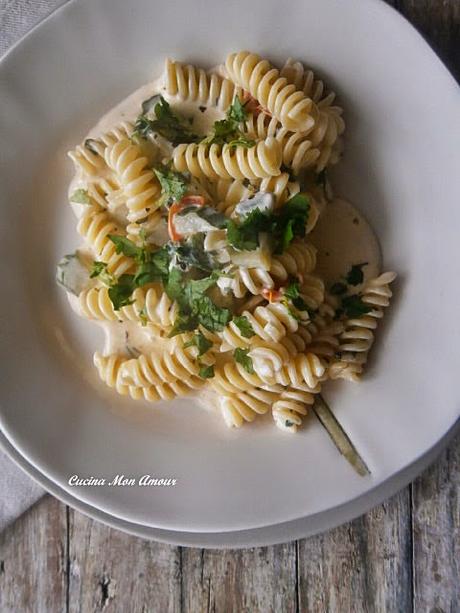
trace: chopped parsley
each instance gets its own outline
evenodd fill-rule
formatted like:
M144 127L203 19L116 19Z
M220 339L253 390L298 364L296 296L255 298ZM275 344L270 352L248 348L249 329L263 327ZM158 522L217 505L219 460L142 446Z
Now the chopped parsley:
M134 274L123 274L116 280L112 277L107 279L109 287L109 296L115 310L132 303L131 296L135 288L157 281L161 282L167 295L179 305L179 312L170 336L187 331L195 330L201 325L211 331L221 331L231 319L232 315L231 310L217 306L206 292L215 285L220 274L216 269L209 276L199 279L192 279L184 278L183 271L172 265L172 255L169 243L159 249L152 251L146 246L139 247L129 239L115 235L109 235L109 239L115 244L117 253L121 253L133 259L136 265L136 270ZM95 262L95 276L101 275L106 268ZM198 268L194 272L200 272Z
M240 348L236 348L233 355L236 362L240 364L249 374L254 374L254 370L252 358L248 355L250 350L247 347L246 349Z
M254 330L249 320L246 316L234 316L232 321L238 328L241 334L245 338L252 338L255 334Z
M115 277L107 270L107 263L99 261L94 261L91 268L90 273L90 278L99 278L104 285L110 286L116 283Z
M254 209L238 223L230 219L227 224L227 239L230 245L239 250L255 250L259 245L259 233L264 232L270 234L274 242L274 252L280 254L286 249L295 237L304 237L310 207L308 197L299 193L294 196L285 203L279 212L268 212Z
M136 121L135 126L134 134L143 138L148 138L151 133L157 133L159 134L176 146L182 143L192 143L201 141L201 137L191 131L190 127L186 126L183 122L172 110L168 102L160 95L158 100L153 106L153 111L156 119L152 119L146 114L141 114Z
M212 378L215 376L214 367L213 365L205 366L207 365L201 365L200 369L199 370L199 375L200 377L205 379Z
M360 264L353 265L347 275L346 278L347 283L354 286L358 285L362 283L364 279L363 267L369 264L368 262L364 262Z
M290 300L292 304L297 310L302 311L308 311L310 310L308 306L300 294L300 287L298 282L293 282L288 285L284 290L284 296Z
M115 310L118 310L133 303L131 296L134 289L133 280L133 276L129 274L123 274L118 278L116 283L109 288L108 293L110 299L113 305Z
M213 301L206 293L209 289L215 285L219 275L219 271L213 271L210 276L196 280L184 280L178 278L175 284L175 292L170 297L176 300L179 306L179 313L173 329L169 335L171 337L188 330L193 330L197 328L201 325L211 331L221 331L227 325L231 318L232 314L229 309L220 307L213 302ZM182 272L178 271L180 276L182 277ZM168 293L168 286L164 288Z
M357 294L353 294L355 295L345 296L342 300L341 307L345 315L349 318L358 318L372 310L371 306L364 303L361 296Z
M250 139L244 134L240 128L241 124L246 121L248 115L247 111L237 95L227 110L225 119L216 121L213 126L213 130L212 134L205 138L203 142L210 144L218 144L220 145L227 144L232 147L240 146L249 148L255 146L255 141Z
M268 232L273 228L272 214L264 212L259 209L254 209L238 224L232 220L227 221L227 242L238 250L255 250L259 245L259 232Z
M184 175L171 169L170 166L160 165L153 169L153 170L160 183L162 192L161 204L167 206L175 202L179 202L185 194L187 190L187 180Z
M70 202L72 202L80 204L90 205L91 204L91 200L88 191L85 189L78 189L74 191L70 197Z
M330 294L338 296L338 295L342 295L347 292L347 287L345 283L339 282L335 282L330 288Z
M201 332L197 332L192 339L184 344L184 348L196 346L198 350L198 357L204 355L213 345L212 341L208 340Z

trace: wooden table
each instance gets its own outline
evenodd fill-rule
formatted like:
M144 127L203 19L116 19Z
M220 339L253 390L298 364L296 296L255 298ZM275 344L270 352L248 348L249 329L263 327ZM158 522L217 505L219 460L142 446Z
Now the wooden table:
M366 515L323 535L278 546L234 551L214 551L167 546L129 536L93 521L47 496L0 536L0 612L119 612L123 613L184 611L195 613L203 611L263 613L270 612L401 612L460 613L460 439L459 435L435 464L406 489ZM460 0L392 0L392 4L420 29L459 79L460 75Z

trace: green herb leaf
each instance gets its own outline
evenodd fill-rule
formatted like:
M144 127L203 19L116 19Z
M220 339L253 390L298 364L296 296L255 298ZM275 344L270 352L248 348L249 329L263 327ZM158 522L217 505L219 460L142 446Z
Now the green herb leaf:
M233 321L240 331L242 336L245 338L252 338L255 334L254 330L250 322L246 316L234 316L232 321Z
M346 281L351 285L355 286L361 284L364 279L363 267L369 264L365 261L364 263L353 265L348 273L346 277Z
M248 355L250 350L249 348L245 349L241 348L236 348L233 355L236 362L242 365L242 366L249 374L254 374L254 370L252 358Z
M199 332L194 335L193 339L184 344L184 348L196 346L198 350L198 357L199 357L206 353L213 345L212 341L208 340L202 333L203 332Z
M240 124L246 121L248 114L240 99L236 96L233 102L227 110L226 117L227 118L214 122L212 134L203 141L208 144L228 144L232 147L240 146L249 148L254 146L255 142L247 137L240 129Z
M104 285L110 286L117 282L115 278L107 269L107 263L99 261L94 261L91 268L90 273L90 278L94 278L98 277Z
M230 310L226 308L222 308L218 306L212 301L210 297L204 295L194 301L192 311L198 322L207 329L214 332L221 331L228 323L231 320L232 314Z
M331 286L329 290L332 295L340 295L344 294L347 290L347 286L344 283L340 282L336 282Z
M139 247L132 241L124 236L108 234L108 238L114 243L116 250L116 254L122 254L140 261L144 259L145 250Z
M245 107L245 104L243 104L238 96L235 96L233 103L227 110L227 119L240 123L245 122L248 117L248 113Z
M285 420L285 427L292 427L294 424L295 423L289 420Z
M288 200L281 208L279 214L275 216L273 232L275 237L275 253L282 253L289 245L295 237L304 237L306 225L308 221L310 206L308 197L300 192Z
M202 138L192 132L188 126L184 125L177 115L172 110L168 102L160 95L158 102L154 105L154 113L157 119L151 119L145 114L139 116L135 124L135 128L134 133L144 138L148 138L152 132L159 134L171 142L173 146L183 143L199 142Z
M371 306L364 303L360 295L354 294L356 295L347 296L342 299L342 307L343 311L348 318L358 318L372 310Z
M88 191L85 189L76 189L70 197L70 202L71 202L82 204L89 205L91 204L91 200Z
M164 288L166 293L171 300L175 300L180 301L183 293L183 276L181 271L177 268L173 268L167 277L164 281Z
M288 285L284 290L284 296L290 300L292 304L297 310L302 311L306 311L311 312L308 306L300 294L300 287L298 282L293 282Z
M271 214L264 212L259 209L254 209L238 224L232 220L227 221L227 241L235 248L239 250L256 250L259 244L259 232L270 232L273 225L273 217Z
M204 241L205 235L202 233L197 233L187 238L186 240L179 243L170 243L168 247L171 259L183 272L195 268L208 274L212 273L212 271L222 266L204 248Z
M189 313L183 312L179 312L179 313L175 320L173 328L167 337L171 338L181 333L194 330L198 327L198 323L196 319Z
M153 170L159 181L162 189L163 202L166 206L172 204L170 203L180 201L187 191L187 178L182 174L172 170L169 166L161 165L153 169Z
M108 293L115 310L119 310L123 307L133 303L131 296L135 288L134 279L134 275L124 274L118 278L117 283L110 287Z
M213 364L208 366L202 365L200 368L199 372L199 376L202 378L208 379L209 378L213 378L215 375L214 368Z

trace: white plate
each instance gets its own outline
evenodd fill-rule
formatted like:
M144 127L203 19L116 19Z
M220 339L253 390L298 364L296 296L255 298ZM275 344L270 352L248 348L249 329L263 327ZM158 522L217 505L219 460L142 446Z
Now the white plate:
M146 0L127 3L122 0L80 1L64 6L19 44L0 64L0 140L2 144L0 258L3 298L0 304L2 377L0 424L7 438L39 471L67 491L69 475L110 477L118 473L136 477L146 473L179 479L176 488L88 487L70 491L84 502L124 520L168 530L195 532L221 532L267 526L332 510L362 496L420 457L448 431L459 415L458 389L454 382L460 365L458 308L460 263L457 235L460 222L458 173L459 97L456 83L419 35L387 5L371 0L349 3L338 0L294 0L287 7L274 0L222 3L207 0L171 2L159 6ZM184 401L153 409L117 398L101 388L89 367L93 330L87 322L77 322L53 281L55 261L77 243L73 219L66 204L65 187L71 171L64 153L108 107L159 72L165 54L207 65L215 63L230 50L249 47L278 60L291 55L320 68L343 100L348 125L346 158L336 177L337 191L359 205L377 230L384 250L385 266L400 272L395 301L382 329L368 376L360 386L343 385L328 394L337 413L373 472L371 478L358 478L338 455L319 425L312 420L298 437L278 433L268 419L239 431L227 431L219 420Z
M274 545L310 536L334 527L361 514L385 498L390 496L407 483L432 462L441 451L453 438L460 428L454 426L434 447L416 462L375 489L356 500L335 509L312 516L261 528L221 533L203 532L183 532L159 529L122 520L81 501L52 481L48 479L23 457L0 431L0 448L8 454L12 460L33 478L39 484L63 502L78 510L86 515L107 525L133 535L173 545L195 547L229 549Z

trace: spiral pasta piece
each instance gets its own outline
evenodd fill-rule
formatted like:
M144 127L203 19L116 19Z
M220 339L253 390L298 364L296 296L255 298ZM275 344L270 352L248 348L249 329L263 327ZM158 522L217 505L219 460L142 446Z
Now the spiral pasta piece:
M150 402L156 402L162 400L171 400L179 395L183 395L189 392L189 388L179 381L165 382L152 385L139 386L127 384L123 381L122 375L124 366L130 361L122 356L114 355L104 356L96 352L93 360L101 380L110 387L115 388L118 393L122 395L127 395L136 400L146 400Z
M299 354L293 358L278 371L276 372L274 377L276 383L286 386L290 386L296 389L307 391L315 391L318 387L319 382L325 378L326 370L325 363L319 357L312 353Z
M294 85L288 83L286 78L282 77L277 69L272 67L267 60L262 59L258 55L245 51L228 55L225 64L226 69L231 80L245 89L264 107L288 129L295 131L308 131L314 127L317 113L316 106L312 100L296 89Z
M280 175L281 153L279 145L275 139L268 138L264 141L258 142L255 146L248 148L240 146L233 147L226 144L222 145L212 144L181 144L173 149L173 162L176 169L180 172L189 172L194 176L200 178L206 177L212 179L222 178L227 179L248 179L252 180Z
M231 216L237 204L241 201L252 197L258 192L268 192L273 194L275 198L275 207L279 207L300 191L300 187L299 183L295 181L291 181L288 173L282 173L275 177L265 178L261 180L257 187L251 184L245 185L241 180L231 180L219 179L216 184L215 198L218 203L217 209L227 216Z
M238 393L254 387L265 389L279 389L279 386L290 386L296 389L316 393L319 389L319 382L325 379L326 365L317 355L309 354L298 354L292 357L276 371L276 367L256 370L252 373L247 372L241 364L234 362L227 362L222 369L216 371L215 376L210 383L215 390L221 393ZM277 349L273 346L271 359L275 362L280 359L275 354ZM268 351L265 357L268 365Z
M262 268L249 268L242 266L225 268L225 273L232 276L230 277L226 276L218 279L217 284L223 292L229 291L237 298L244 298L248 292L253 295L261 294L264 289L269 289L274 287L274 282L270 274Z
M114 171L125 197L128 210L128 221L134 222L144 218L155 211L160 205L159 197L161 193L160 185L153 172L148 166L148 159L143 155L140 147L128 139L124 138L107 147L104 154L107 165Z
M274 422L281 430L293 433L297 432L298 427L302 425L303 418L308 414L308 407L314 404L316 393L298 390L291 388L287 388L272 405L272 414Z
M383 318L385 308L389 306L392 293L389 284L395 279L396 274L392 272L387 272L367 282L363 289L361 298L362 302L372 307L371 311L359 317L346 319L344 323L344 329L339 337L340 345L338 349L340 357L330 364L328 372L331 379L343 378L353 381L358 381L366 363L369 351L374 341L374 331L377 327L379 320Z
M289 333L296 332L299 326L298 321L292 316L287 308L284 304L278 302L274 302L263 306L258 306L252 313L246 310L242 312L242 316L246 317L252 328L255 336L265 341L279 341ZM221 351L226 351L232 348L241 347L246 347L248 344L248 339L244 337L235 322L231 321L220 334L222 341Z
M246 129L249 137L255 139L265 139L269 137L274 137L280 144L282 151L282 158L283 164L293 169L294 174L298 174L302 169L315 167L320 156L321 152L314 144L310 136L310 132L294 132L287 129L274 117L271 118L265 114L262 113L257 116L253 114L246 120Z
M286 282L289 277L296 277L305 275L310 273L316 268L316 258L317 250L312 244L300 239L294 239L282 254L273 256L270 271L271 276L280 283Z
M178 395L184 395L193 390L202 388L207 381L199 376L199 367L194 352L180 345L175 345L170 353L166 352L160 355L153 353L146 355L142 354L138 358L134 358L123 363L120 370L120 379L122 383L144 388L155 387L166 385Z
M81 313L89 319L108 321L128 321L137 322L155 329L159 335L165 336L171 331L178 312L177 304L171 300L159 285L152 285L148 289L144 287L135 289L131 297L132 303L116 311L109 297L109 289L105 287L98 287L85 290L78 296Z
M220 396L220 407L222 415L228 427L241 427L244 422L252 422L257 415L262 415L268 412L268 411L278 396L278 391L273 391L257 388L253 388L248 391L239 393Z
M311 336L311 340L307 347L307 351L314 353L320 357L330 360L338 352L340 343L339 336L343 331L344 327L343 322L334 319L336 311L335 308L336 304L332 305L331 297L326 296L325 301L319 307L317 311L305 327L307 331Z
M306 304L309 309L316 311L323 302L324 300L324 292L325 290L324 283L320 278L313 275L303 275L299 294Z
M187 65L167 59L165 66L165 86L167 93L173 96L177 96L181 101L190 101L203 106L214 106L224 111L231 105L236 95L242 97L243 93L242 89L229 80L214 73L209 73L192 65Z
M106 163L104 157L104 153L107 146L111 146L123 138L125 138L131 134L133 130L133 123L124 121L109 131L101 135L96 139L87 139L83 144L79 145L73 150L67 153L74 163L76 170L82 172L83 176L90 176L101 175L106 168Z
M106 263L108 271L118 276L127 272L132 269L133 261L122 254L117 254L114 243L107 236L111 234L121 235L123 234L117 223L113 221L109 213L95 206L89 206L88 209L80 219L77 226L77 231L86 241L92 249L96 257L101 261Z
M289 58L282 69L280 74L316 103L318 110L318 120L309 135L312 145L320 150L320 155L317 160L317 170L321 170L327 166L335 163L339 160L342 146L340 137L346 128L342 115L343 111L341 107L333 104L335 100L335 93L326 91L323 81L316 79L312 70L306 68L300 63Z

